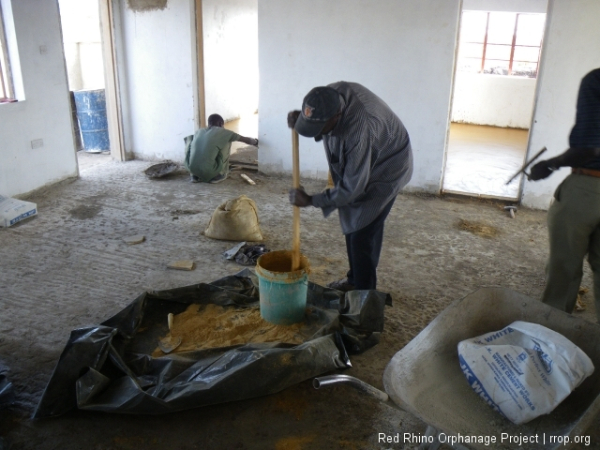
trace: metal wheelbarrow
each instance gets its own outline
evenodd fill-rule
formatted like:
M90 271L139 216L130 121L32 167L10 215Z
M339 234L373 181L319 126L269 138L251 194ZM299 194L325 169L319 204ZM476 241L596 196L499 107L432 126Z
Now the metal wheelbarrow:
M419 448L433 450L444 444L456 449L510 449L525 448L529 450L567 448L577 445L589 446L589 437L584 434L600 409L600 325L578 318L508 289L500 288L482 288L450 305L400 351L396 353L387 366L383 375L384 392L356 378L344 375L334 375L315 378L312 385L316 388L338 383L348 383L359 390L393 406L413 414L429 425L421 439ZM596 371L549 414L541 416L525 424L515 425L493 410L471 389L459 366L457 345L460 341L502 328L517 320L538 323L564 335L583 350L593 362ZM526 443L521 438L530 437ZM494 443L485 442L486 437Z

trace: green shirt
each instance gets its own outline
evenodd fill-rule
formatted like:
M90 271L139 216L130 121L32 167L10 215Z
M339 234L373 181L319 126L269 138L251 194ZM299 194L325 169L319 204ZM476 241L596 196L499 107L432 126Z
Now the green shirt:
M185 165L191 174L195 175L203 182L208 182L216 176L225 172L228 168L229 159L231 146L231 142L239 141L240 135L221 127L211 126L211 127L199 129L195 134L190 143L187 139L185 158Z

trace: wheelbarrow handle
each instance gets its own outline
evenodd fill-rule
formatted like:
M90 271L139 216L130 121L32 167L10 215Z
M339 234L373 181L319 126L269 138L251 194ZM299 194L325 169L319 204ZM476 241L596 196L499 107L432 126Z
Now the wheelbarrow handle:
M365 393L397 409L401 409L390 400L388 394L355 377L344 375L330 375L328 376L313 378L313 388L318 389L324 386L335 384L348 384L361 392ZM425 441L418 447L421 450L425 449L432 450L438 449L442 443L440 443L438 430L428 424L426 432L426 436L432 438ZM451 445L452 450L468 450L467 448L459 444Z
M367 394L383 402L389 402L389 395L386 393L357 378L346 375L330 375L328 376L313 378L313 388L318 389L324 386L343 383L348 384L362 392Z

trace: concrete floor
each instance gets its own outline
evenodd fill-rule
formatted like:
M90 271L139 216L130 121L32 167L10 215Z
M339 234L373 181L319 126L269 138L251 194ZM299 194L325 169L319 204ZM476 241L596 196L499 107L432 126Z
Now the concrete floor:
M235 173L221 184L191 184L184 169L165 179L150 180L142 173L151 163L139 161L117 163L108 156L80 153L81 178L34 193L29 199L38 203L39 215L0 232L0 298L3 306L0 327L0 358L9 367L17 402L0 413L0 435L13 443L12 449L111 450L142 449L262 449L291 450L330 449L413 449L415 445L378 443L378 433L424 433L427 425L411 414L383 405L344 386L316 391L308 380L274 395L161 416L129 416L75 411L55 419L31 420L31 416L70 333L75 328L99 323L121 310L146 289L165 289L218 279L244 268L220 256L233 243L213 240L201 235L217 205L243 193L256 201L265 242L273 250L291 248L292 210L286 196L292 180L248 172L258 184L249 186ZM387 221L379 274L379 290L392 294L394 306L386 307L386 321L380 344L352 358L353 368L344 372L382 389L382 374L389 360L449 304L483 286L502 286L538 299L544 284L544 266L547 255L546 212L520 208L515 219L510 218L499 203L488 200L400 194ZM301 227L302 251L311 260L311 280L322 285L343 276L347 270L344 240L335 215L325 220L318 209L302 209ZM486 238L461 227L461 221L492 227L498 234ZM197 266L192 272L169 270L166 263L179 259L193 259ZM575 314L589 321L596 321L591 294L584 295L587 310ZM600 448L600 418L585 433L591 435L592 448ZM301 180L309 193L324 189L324 181ZM122 238L139 234L146 235L145 243L128 246ZM583 285L590 286L590 272L586 265Z
M523 166L528 138L528 130L495 127L456 123L452 123L450 129L446 165L444 173L443 192L514 200L518 199L521 176L516 178L507 186L506 182Z

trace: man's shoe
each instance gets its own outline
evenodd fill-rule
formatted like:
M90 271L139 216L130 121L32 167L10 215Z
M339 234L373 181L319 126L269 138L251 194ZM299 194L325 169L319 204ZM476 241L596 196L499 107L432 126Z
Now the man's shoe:
M190 178L190 182L193 183L199 183L200 181L200 180L197 176L193 175L191 175Z
M346 292L351 291L355 289L354 285L349 283L347 278L344 278L337 281L332 282L326 285L328 286L326 287L344 292Z
M229 172L225 172L227 173L217 175L217 176L210 180L209 183L214 184L219 183L223 181L228 178Z

